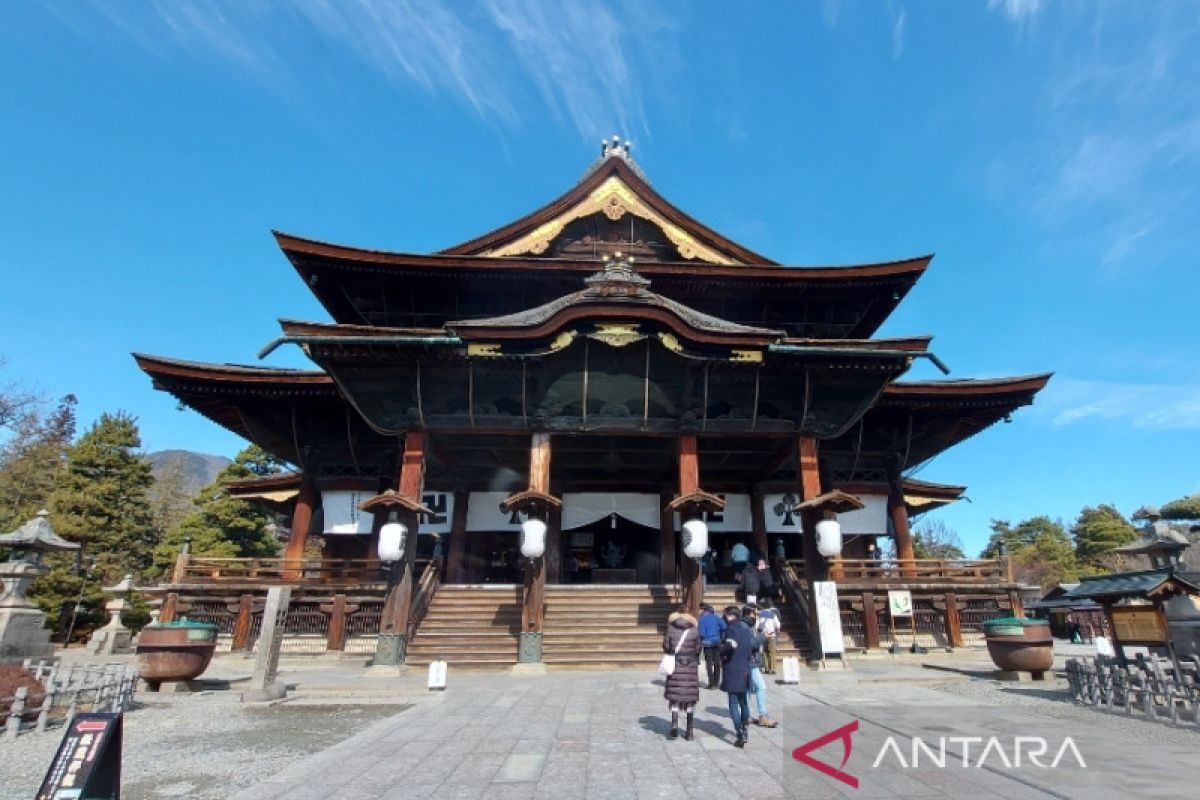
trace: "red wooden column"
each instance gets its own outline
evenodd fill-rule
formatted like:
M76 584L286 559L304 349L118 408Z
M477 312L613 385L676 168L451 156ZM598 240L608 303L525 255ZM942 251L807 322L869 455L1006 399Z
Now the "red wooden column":
M753 541L756 547L769 564L773 563L766 530L766 524L764 504L764 495L760 489L756 488L751 491L751 520ZM775 567L781 568L779 564Z
M866 650L877 649L880 645L880 637L875 598L871 591L862 593L864 633L864 646Z
M301 571L307 539L317 495L313 479L308 474L302 475L291 523L291 530L284 554L284 577L288 580L298 580L301 576Z
M816 524L824 517L821 511L812 508L800 511L802 534L802 549L805 575L809 583L808 597L810 611L808 625L810 640L813 646L812 659L823 660L824 654L820 646L821 640L820 625L813 596L812 582L825 580L826 571L823 558L817 548ZM800 437L798 443L799 489L802 500L809 500L822 494L816 440L810 437Z
M661 555L660 560L661 582L665 585L674 584L677 580L675 535L674 512L670 506L674 496L669 488L664 488L660 493L661 510L660 519L660 547Z
M405 435L404 448L396 492L389 491L366 502L360 507L376 514L376 523L394 513L408 531L403 558L398 567L399 576L392 575L389 579L380 621L380 634L376 651L375 664L404 664L407 645L406 636L412 601L413 571L419 526L418 512L425 510L420 502L424 485L426 435L424 431L412 431Z
M445 581L453 583L460 582L463 576L467 534L466 529L466 522L469 504L469 493L465 491L455 491L454 496L454 506L446 558L446 568Z
M908 512L904 499L900 476L895 474L889 481L888 510L895 540L896 555L900 563L902 577L915 577L914 551L909 524Z
M693 434L684 434L678 440L679 495L664 510L680 513L681 523L702 516L705 511L720 510L725 503L719 498L702 490L700 484L697 436ZM703 573L697 560L685 556L681 561L679 581L681 586L684 604L692 615L698 615L703 596ZM675 540L672 535L672 547Z
M962 634L956 594L948 591L945 595L945 619L947 640L950 646L956 648L965 646Z
M517 662L528 664L542 662L542 639L545 605L548 557L552 555L558 561L557 535L552 551L550 541L552 524L561 527L551 516L551 511L561 508L561 502L550 494L551 437L548 432L534 432L531 438L530 451L529 488L506 498L502 506L507 511L522 511L531 518L538 518L546 523L546 547L541 556L525 561L521 634Z

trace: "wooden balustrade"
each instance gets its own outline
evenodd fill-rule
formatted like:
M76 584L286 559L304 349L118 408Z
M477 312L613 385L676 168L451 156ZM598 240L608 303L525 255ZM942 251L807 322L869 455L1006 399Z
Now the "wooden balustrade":
M384 582L379 570L380 562L375 559L319 559L299 561L281 558L223 558L183 555L178 558L172 577L172 584L180 585L237 584L337 587L342 586L350 587Z
M903 562L895 559L840 559L841 573L838 582L858 582L898 586L925 581L968 584L1006 582L1006 574L1003 562L999 560L947 559L916 559ZM797 575L804 575L804 561L790 559L787 563Z
M435 560L428 563L421 575L412 602L406 630L406 640L411 641L416 633L440 584L439 571L439 563Z

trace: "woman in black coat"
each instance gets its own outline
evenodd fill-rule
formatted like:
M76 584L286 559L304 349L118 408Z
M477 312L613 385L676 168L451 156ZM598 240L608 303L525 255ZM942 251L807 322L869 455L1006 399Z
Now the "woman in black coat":
M684 738L690 742L693 738L693 709L699 698L699 678L698 669L700 661L701 643L695 618L687 613L677 612L670 615L666 634L663 641L663 652L676 655L674 672L666 678L664 695L670 706L672 722L668 738L675 739L679 736L678 721L680 713L686 713L686 730Z

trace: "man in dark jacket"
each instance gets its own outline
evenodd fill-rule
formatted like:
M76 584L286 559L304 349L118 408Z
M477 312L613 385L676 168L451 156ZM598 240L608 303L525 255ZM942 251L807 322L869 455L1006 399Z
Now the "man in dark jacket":
M720 651L723 635L727 626L722 618L718 616L711 605L703 604L698 626L698 630L705 657L708 684L707 688L711 690L718 688L721 681L721 655Z
M744 747L748 738L748 729L750 714L747 694L751 687L751 670L755 639L754 632L743 622L738 606L728 606L724 611L726 629L722 647L724 666L721 688L727 693L729 708L736 734L735 747Z

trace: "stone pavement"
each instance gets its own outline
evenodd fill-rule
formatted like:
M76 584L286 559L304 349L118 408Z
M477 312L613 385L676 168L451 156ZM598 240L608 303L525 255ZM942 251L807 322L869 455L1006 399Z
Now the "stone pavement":
M446 693L423 693L423 674L379 677L379 673L309 670L283 676L297 685L293 702L312 702L328 692L361 699L380 689L420 701L411 709L371 725L350 738L290 766L235 797L244 800L327 798L595 798L655 798L912 797L932 798L1195 797L1194 784L1200 777L1200 747L1150 742L1110 723L1105 715L1081 716L1065 702L1066 719L1055 719L1043 709L1010 706L939 690L918 665L856 664L854 672L805 673L802 687L770 686L771 711L785 723L772 731L754 727L746 750L734 749L724 693L702 691L695 742L667 741L668 716L660 682L641 672L557 673L541 676L451 673ZM1007 769L994 751L982 768L952 757L944 768L908 769L894 758L872 768L881 740L888 737L997 736L1012 756L1012 736L1041 735L1052 741L1048 762L1065 734L1074 736L1088 765L1085 770L1070 762L1060 769ZM862 781L858 790L794 761L791 750L856 718L860 723L845 770ZM834 742L813 755L835 769L842 760L841 742ZM900 739L906 758L910 739Z

